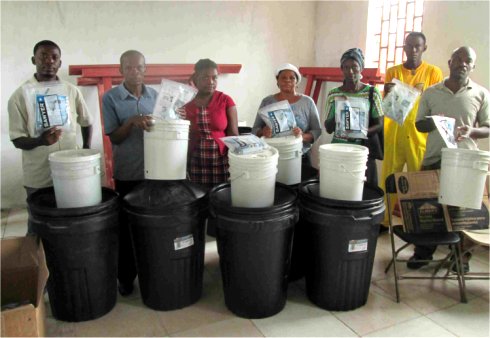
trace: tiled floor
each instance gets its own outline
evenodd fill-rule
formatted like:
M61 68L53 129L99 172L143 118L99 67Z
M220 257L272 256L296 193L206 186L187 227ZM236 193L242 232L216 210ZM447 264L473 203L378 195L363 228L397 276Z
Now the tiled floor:
M385 275L384 269L391 256L389 234L379 236L368 301L366 305L355 310L344 312L327 311L313 305L305 295L304 279L289 285L286 307L275 316L258 320L250 320L237 317L225 307L215 238L207 237L203 294L201 299L193 305L180 310L161 312L149 309L142 303L138 288L130 297L119 297L113 310L97 320L79 323L68 323L55 320L48 312L47 331L49 336L235 336L261 337L292 336L323 336L327 337L350 336L392 336L396 337L419 336L445 337L450 336L489 336L489 280L467 281L468 304L460 303L458 289L456 281L428 281L404 280L400 282L401 303L395 301L392 271ZM27 214L25 209L1 210L1 237L22 236L26 233ZM480 248L471 261L471 271L489 271L489 249ZM423 268L419 273L428 273L428 269ZM404 267L399 265L400 270L405 271ZM405 255L411 255L409 249ZM445 249L440 249L441 256Z

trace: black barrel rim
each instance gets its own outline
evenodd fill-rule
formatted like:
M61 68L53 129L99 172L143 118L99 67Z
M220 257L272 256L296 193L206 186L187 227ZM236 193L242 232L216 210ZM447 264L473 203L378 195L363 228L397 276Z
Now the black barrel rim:
M384 203L384 193L381 188L365 183L363 191L363 201L356 201L338 200L320 197L319 192L319 179L312 179L300 183L300 185L298 189L300 200L312 202L323 206L332 208L333 207L343 209L362 209L374 207Z
M247 215L251 214L258 215L268 215L275 212L279 212L287 210L296 205L298 195L296 190L287 185L276 182L275 190L282 190L285 194L275 194L275 198L274 205L270 207L260 208L255 208L235 207L231 205L231 197L226 201L230 203L223 202L217 196L227 190L231 193L231 183L224 183L217 186L212 189L209 194L209 198L211 206L226 214L243 215ZM278 201L278 195L280 203L276 204ZM289 195L289 198L286 196Z
M49 187L40 189L27 198L29 212L41 216L47 216L52 217L54 214L57 217L73 217L84 216L98 213L105 210L118 206L118 202L119 194L113 190L102 186L102 202L93 206L74 208L57 208L56 205L54 187Z

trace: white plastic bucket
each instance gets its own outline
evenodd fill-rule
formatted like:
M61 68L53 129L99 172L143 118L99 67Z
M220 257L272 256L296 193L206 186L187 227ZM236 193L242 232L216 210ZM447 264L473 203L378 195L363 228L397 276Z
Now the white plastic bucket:
M73 150L65 150L52 153L48 156L53 181L56 203L58 208L74 208L91 206L99 204L102 200L100 152L93 149L75 149Z
M245 155L237 155L231 152L228 153L229 159L229 168L231 184L231 194L232 206L236 207L255 208L261 208L273 206L274 202L275 185L279 152L274 148L270 147L258 153Z
M356 201L361 201L362 199L365 176L366 164L369 152L368 148L363 146L350 144L327 144L319 146L320 164L320 197L339 200Z
M303 147L302 137L286 136L287 137L268 138L264 138L264 141L269 145L277 149L279 154L278 165L278 170L276 178L276 181L288 185L293 185L301 182L302 147Z
M150 130L144 132L144 158L145 178L157 180L180 180L186 178L187 150L188 150L189 130L190 121L186 120L157 120L154 125Z
M488 174L488 167L490 159L490 152L486 151L465 149L458 149L442 148L442 155L440 180L439 203L455 206L476 209L481 209L483 192L486 178Z

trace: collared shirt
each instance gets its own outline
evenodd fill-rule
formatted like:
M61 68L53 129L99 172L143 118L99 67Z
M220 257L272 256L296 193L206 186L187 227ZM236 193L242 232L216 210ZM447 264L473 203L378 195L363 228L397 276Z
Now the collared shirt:
M77 127L75 121L82 127L90 126L93 122L93 118L89 111L87 106L79 89L70 83L62 80L57 80L66 86L66 93L69 100L71 116L70 116L71 122L69 126L64 128L61 139L54 144L49 146L39 146L30 150L22 150L23 182L26 187L35 188L40 188L52 186L51 172L48 157L50 153L61 150L75 149L80 145L77 145ZM11 141L22 137L36 137L34 123L35 125L34 116L28 112L24 91L24 86L29 85L43 85L34 77L27 81L13 93L8 102L9 126L9 134Z
M437 115L442 115L455 119L455 136L457 127L465 125L474 126L490 126L489 111L489 92L484 88L474 82L469 80L466 86L464 86L455 93L445 86L445 81L428 88L422 95L420 102L416 121L420 121L425 120L426 116ZM433 164L441 160L441 151L446 145L436 129L430 132L428 136L426 153L423 162L424 166ZM477 143L472 138L466 138L458 143L458 148L471 149L477 149Z
M147 115L152 114L158 93L153 88L143 85L142 95L138 98L133 95L122 84L113 88L104 95L102 101L102 106L105 134L109 135L125 123L130 118L137 115ZM114 178L120 180L128 181L144 179L144 157L143 130L138 128L132 128L129 135L124 141L119 144L112 144L114 167Z

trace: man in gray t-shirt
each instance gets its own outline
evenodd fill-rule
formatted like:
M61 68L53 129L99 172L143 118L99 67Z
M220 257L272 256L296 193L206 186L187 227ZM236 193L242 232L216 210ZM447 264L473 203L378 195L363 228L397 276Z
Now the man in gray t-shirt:
M432 119L428 119L428 116L441 115L455 119L456 138L459 148L472 149L477 149L477 139L489 137L490 126L489 111L489 94L487 90L472 81L469 76L475 67L476 53L471 47L460 47L453 52L449 63L450 75L444 81L429 88L422 94L417 115L416 126L420 132L428 132L426 151L422 165L423 170L440 169L441 151L444 146L444 141L437 131Z
M110 90L103 96L102 105L105 132L111 140L113 152L115 188L122 198L136 186L144 180L144 163L143 132L150 127L151 117L158 93L152 88L145 86L143 82L146 69L145 59L142 53L134 50L128 50L120 56L120 72L124 78L124 83ZM125 222L125 217L121 217L120 226L119 265L118 277L119 281L119 292L123 295L128 295L132 293L134 280L136 276L136 270L128 224Z
M459 148L472 149L477 149L476 140L482 138L488 138L490 133L489 104L489 92L469 79L469 75L475 69L476 53L471 47L461 47L454 50L448 63L451 74L444 81L425 90L420 100L416 123L417 131L429 133L427 141L426 150L422 165L422 170L433 170L441 168L441 150L445 147L443 138L439 135L433 120L426 117L437 115L441 115L455 119L455 136ZM431 259L437 247L433 246L416 246L412 257L407 264L407 268L416 269L428 264L425 262L416 262L415 259ZM463 260L465 272L469 270L468 260L470 256L466 256Z

